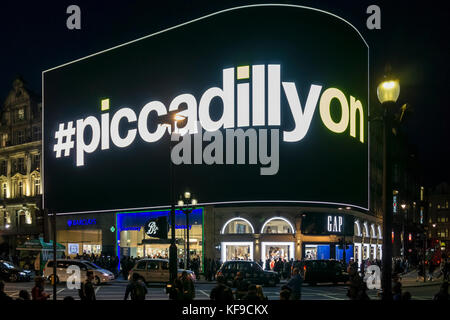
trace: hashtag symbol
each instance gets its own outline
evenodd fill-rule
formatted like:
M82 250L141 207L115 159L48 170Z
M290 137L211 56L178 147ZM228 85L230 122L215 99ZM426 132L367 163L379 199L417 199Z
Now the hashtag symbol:
M74 127L73 126L73 121L69 121L67 125L67 129L64 128L65 124L60 122L58 131L56 131L55 135L55 139L57 139L57 143L54 146L54 150L56 153L56 158L60 158L61 156L61 151L64 150L64 157L66 157L70 155L70 150L75 147L74 146L74 141L72 141L72 138L76 131Z

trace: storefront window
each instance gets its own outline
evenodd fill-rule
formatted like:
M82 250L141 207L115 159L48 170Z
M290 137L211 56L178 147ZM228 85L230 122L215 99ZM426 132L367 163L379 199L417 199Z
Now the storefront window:
M66 250L65 254L73 258L77 255L88 254L100 255L102 252L102 230L61 230L57 231L57 242L65 246Z
M294 258L294 242L261 242L261 248L262 252L261 259L265 264L265 268L269 270L268 265L272 270L275 263L279 258L283 260L288 261Z
M325 260L330 259L330 245L314 244L307 244L305 245L304 256L305 260Z
M231 260L253 260L253 242L222 242L221 245L222 254L221 255L221 261L223 262Z
M262 228L261 233L276 234L281 234L294 233L293 225L287 220L287 219L279 217L275 217L277 218L272 218L266 221L264 224Z
M120 213L116 214L117 222L116 220L118 241L118 253L120 258L124 256L136 257L159 258L168 259L169 255L169 248L171 239L170 216L170 211L145 211L139 212ZM199 208L192 211L189 216L189 226L186 225L186 215L180 210L176 210L175 231L178 257L179 261L184 261L186 257L187 243L187 233L189 229L189 243L190 259L199 258L202 262L203 252L203 210ZM144 233L144 226L148 220L164 216L168 217L168 239L159 239L150 237Z
M254 229L250 222L243 218L233 218L225 223L222 230L222 234L245 234L254 233Z

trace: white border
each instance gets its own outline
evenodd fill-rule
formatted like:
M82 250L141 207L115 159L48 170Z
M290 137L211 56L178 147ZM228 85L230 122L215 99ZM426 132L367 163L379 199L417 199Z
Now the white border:
M292 231L292 233L286 233L289 234L295 234L295 229L290 221L283 217L273 217L269 219L263 224L263 225L260 232L262 234L271 234L269 233L265 233L263 232L265 227L267 224L268 223L274 220L281 220L287 223L290 227ZM277 234L279 234L278 232Z
M261 260L264 264L266 260L265 254L266 256L266 251L265 246L269 245L288 245L289 247L289 253L290 257L289 260L292 259L296 260L295 259L294 253L295 243L296 242L283 242L279 241L281 242L261 242Z
M369 45L357 28L345 19L327 11L315 8L305 6L289 4L284 4L269 3L265 4L261 4L247 5L235 7L218 11L214 13L206 15L154 33L92 54L57 66L46 70L42 71L42 126L41 132L42 136L42 171L41 175L42 199L42 207L45 208L45 199L44 162L45 154L44 146L45 142L44 137L44 87L44 73L72 64L109 51L137 42L177 28L217 15L227 12L246 8L259 7L286 7L306 9L330 15L346 23L354 29L363 41L367 48L368 65L367 67L368 77L367 118L368 120L370 115L370 68ZM370 211L370 121L367 120L368 152L368 199L367 208L343 203L324 202L314 201L241 201L215 202L200 204L198 205L245 203L262 203L266 202L279 203L299 203L322 204L327 204L349 206L361 209L365 211ZM171 206L157 206L155 207L128 208L118 209L100 210L73 212L57 213L57 215L70 214L81 214L118 211L139 210L143 210L161 208L166 208Z
M226 261L233 261L231 260L226 260L226 247L229 246L244 246L248 245L250 248L250 260L253 261L254 261L253 252L254 252L253 247L253 242L221 242L221 257L222 263Z
M249 224L252 230L252 232L250 233L244 233L247 234L254 234L254 228L252 224L246 219L241 217L234 217L236 218L229 219L224 225L221 231L221 234L226 234L224 233L227 226L230 222L238 220L242 220Z

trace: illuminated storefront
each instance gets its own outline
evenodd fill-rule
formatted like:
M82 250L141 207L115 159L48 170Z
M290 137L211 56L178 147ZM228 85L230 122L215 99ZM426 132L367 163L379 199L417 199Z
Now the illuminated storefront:
M147 236L144 231L144 225L151 219L170 216L170 211L166 210L162 211L156 211L125 212L116 214L116 239L117 247L116 251L121 259L123 256L136 257L168 258L171 235L170 222L169 218L168 239L158 239ZM203 213L203 208L197 208L192 211L189 216L189 226L186 225L186 214L179 210L176 211L175 234L177 240L178 258L185 259L187 232L189 227L189 246L191 258L199 257L202 261L204 252L203 247L204 238Z
M100 214L68 215L57 217L57 242L65 246L65 255L73 258L77 255L90 254L98 255L103 254L113 256L115 252L114 248L115 242L113 230L115 225L113 213L104 213Z

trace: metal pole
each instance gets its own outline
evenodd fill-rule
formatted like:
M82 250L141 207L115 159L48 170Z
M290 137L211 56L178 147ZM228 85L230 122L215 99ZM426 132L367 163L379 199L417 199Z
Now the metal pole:
M392 300L392 234L392 194L391 177L392 179L391 168L390 146L392 131L392 124L389 110L395 103L384 102L383 105L384 109L383 124L383 200L383 210L384 218L383 216L384 228L383 245L382 268L382 278L383 300Z
M53 285L53 300L56 301L57 299L57 289L56 285L57 272L57 268L56 241L56 215L54 212L52 218L53 243L53 279L52 277Z
M187 239L186 246L186 269L189 269L190 271L190 253L189 234L189 216L190 210L191 209L187 208L186 213L186 236L187 234L186 241Z
M171 284L177 277L177 249L176 245L175 224L175 210L174 187L174 168L173 163L171 159L172 147L172 137L170 133L169 139L170 153L169 152L170 172L170 182L171 186L170 191L171 213L171 242L169 250L169 258L170 280Z

